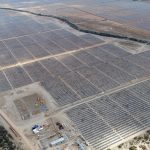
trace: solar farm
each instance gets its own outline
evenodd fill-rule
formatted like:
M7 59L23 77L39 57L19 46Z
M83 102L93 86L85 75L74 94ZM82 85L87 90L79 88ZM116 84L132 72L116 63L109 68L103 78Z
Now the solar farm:
M0 98L1 109L5 111L9 118L21 128L24 130L26 126L30 126L39 119L42 125L44 115L49 115L59 116L55 122L60 118L59 114L64 114L68 119L66 124L70 121L83 139L90 145L91 149L100 150L111 148L127 140L145 130L148 130L150 126L150 49L149 45L141 44L144 50L138 49L131 50L118 44L121 40L109 37L105 37L78 31L72 28L63 22L52 18L32 15L32 14L1 9L0 14L0 94L7 100L8 104L4 106L4 99ZM42 143L44 148L47 149L49 139L44 140L46 129L41 134L38 140ZM29 10L39 10L38 6L34 6ZM22 9L23 4L19 3L15 6ZM43 6L43 11L49 12L47 6ZM32 134L26 130L26 134ZM40 2L35 3L42 6ZM24 126L24 122L29 124ZM28 121L33 119L32 123ZM73 130L71 126L69 130ZM55 132L55 127L52 128ZM66 134L69 134L66 129ZM25 94L21 93L23 93L25 88ZM39 115L37 119L35 117ZM136 42L131 43L136 44Z

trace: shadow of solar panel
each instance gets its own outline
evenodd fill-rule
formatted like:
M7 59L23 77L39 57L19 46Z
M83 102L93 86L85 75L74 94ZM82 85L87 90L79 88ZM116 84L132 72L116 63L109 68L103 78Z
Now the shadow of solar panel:
M126 51L119 47L115 46L111 44L105 44L107 45L102 45L101 48L102 48L106 51L109 52L118 57L122 57L126 56L131 55L130 53Z
M37 28L34 28L30 23L30 21L26 22L21 22L19 23L20 27L20 28L24 33L24 35L33 34L37 33L39 31L35 29Z
M33 27L33 31L36 30L38 32L42 32L47 30L48 29L44 28L45 27L41 24L33 20L29 20L31 21L27 21L26 24L32 27L31 30Z
M33 82L31 80L24 70L20 67L14 67L16 68L12 68L5 70L6 75L13 87L15 88L27 85Z
M18 37L18 40L25 46L31 46L35 44L38 44L29 36L25 36L21 37Z
M33 80L37 82L38 81L42 81L46 79L51 76L50 74L40 63L36 62L35 63L31 63L31 64L24 65L24 67L27 71Z
M81 61L82 61L88 65L92 65L96 64L100 62L100 60L88 53L84 51L82 51L74 53L74 57L75 56Z
M50 23L46 23L42 24L45 30L49 31L58 29L62 28L57 25L51 22Z
M110 63L116 59L119 58L115 56L110 54L111 53L106 52L102 50L101 46L93 48L87 50L87 52L96 57L105 62Z
M148 102L149 104L150 96L150 82L148 81L144 82L143 82L139 84L133 86L128 89L129 90L136 94L137 96L143 100Z
M6 78L2 72L0 72L0 92L6 91L11 89L11 87Z
M32 56L16 39L9 39L11 40L6 40L5 42L6 44L13 54L17 59L17 60L21 62L26 61L34 58Z
M42 47L46 49L52 54L58 54L64 52L65 50L53 42L48 39L45 38L39 34L37 35L33 35L32 38L38 42Z
M140 56L140 54L136 54L138 55L132 55L124 58L127 60L140 66L148 70L150 70L150 60L146 58Z
M69 37L74 35L74 34L64 29L60 29L62 30L56 30L55 33L60 36L64 38L69 38Z
M117 82L121 84L124 83L128 82L136 78L134 78L134 77L123 71L114 66L110 65L111 64L100 62L102 63L95 64L96 68L98 69L107 75L111 78L115 80Z
M68 68L64 66L64 65L54 58L49 58L51 59L43 60L41 62L53 75L57 76L61 76L69 72L71 70L68 70Z
M73 43L77 44L79 47L86 47L91 45L88 41L84 40L81 38L79 37L81 36L77 36L68 31L67 31L63 29L62 30L58 30L54 32L55 34L72 42Z
M137 55L148 58L149 60L150 58L150 50L143 52Z
M84 64L73 56L68 54L67 55L61 56L57 56L56 59L57 59L64 64L71 70L73 70L83 66L85 66L85 64Z
M149 76L150 74L150 72L148 71L147 71L139 66L137 66L137 65L130 62L126 60L122 59L117 59L113 61L112 60L112 64L116 65L118 67L123 69L130 74L133 75L138 78L140 77Z
M116 129L117 133L118 133L122 136L120 137L126 138L134 134L143 129L143 126L133 118L126 112L122 109L108 97L103 97L98 99L93 102L90 103L91 107L101 116L112 126L112 128Z
M8 52L9 51L5 45L1 40L0 42L0 54L5 53L3 52Z
M44 57L50 55L50 53L49 53L40 46L37 44L33 44L35 45L27 46L25 47L31 52L34 57L39 58Z
M76 70L76 71L80 73L81 74L86 78L98 88L104 90L104 91L107 90L111 89L118 86L119 84L116 82L112 80L112 79L105 75L95 68L91 67L81 67Z
M80 105L66 112L72 121L76 124L78 128L81 132L82 134L87 140L95 149L99 149L99 150L103 149L116 142L120 140L121 140L116 133L114 133L108 125L104 123L102 119L95 114L87 105L83 104L84 105Z
M13 49L22 48L22 46L17 39L9 39L4 41L7 47L12 50Z
M30 20L32 19L28 16L24 15L17 15L13 16L9 17L10 18L6 20L10 20L8 21L16 25L17 24L19 24L21 22L25 22L29 20Z
M144 114L142 117L142 115L138 117L138 120L142 123L147 127L149 127L150 121L150 113L146 113L148 114Z
M27 26L28 27L29 25L29 29L33 29L33 31L40 32L44 31L44 26L43 28L42 24L38 23L38 22L31 18L26 21L22 21L21 23L23 26Z
M79 36L79 37L84 40L89 42L90 44L91 42L91 45L103 43L103 42L105 42L100 39L90 34L86 34Z
M0 66L3 67L10 65L12 65L16 63L17 63L17 62L13 55L8 51L5 52L1 53L0 54Z
M5 27L1 27L0 35L0 39L3 39L1 40L6 39L13 37L14 37L12 33L8 31L7 30Z
M80 97L71 89L63 82L59 79L58 78L54 78L50 77L51 78L44 79L46 80L42 82L42 84L44 87L50 94L58 104L62 106L68 104L72 103L78 100L80 100Z
M117 93L110 95L111 98L117 102L128 111L134 116L138 119L141 115L143 116L149 113L150 115L150 105L147 105L147 103L143 101L139 98L129 91L128 90L125 90L121 91Z
M55 44L56 42L58 46L61 47L67 51L72 50L78 49L79 48L74 42L74 44L71 42L59 36L53 32L47 32L42 34L45 38L50 39L50 40L55 42Z
M78 46L78 47L82 48L86 47L91 46L91 43L87 42L89 41L86 41L75 35L73 35L71 36L67 38L65 38Z
M62 77L68 85L70 85L76 92L78 94L83 98L97 94L102 91L100 90L93 85L87 80L83 77L77 73L69 72L71 73L64 74L66 75Z
M8 32L12 33L13 37L23 36L24 34L24 33L20 28L19 26L13 23L8 23L10 24L5 24L5 28L6 27Z

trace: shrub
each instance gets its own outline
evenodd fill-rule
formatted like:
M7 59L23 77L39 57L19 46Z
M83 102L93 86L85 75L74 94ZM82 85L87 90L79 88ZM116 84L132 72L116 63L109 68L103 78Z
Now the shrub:
M128 149L131 150L137 150L137 147L136 146L132 146Z
M149 130L147 132L150 136L150 130Z
M140 136L139 135L138 140L142 140L143 138L144 137Z
M143 150L147 150L146 146L144 145L140 145L139 147Z
M119 145L118 148L122 148L123 144L123 143Z
M144 138L146 141L149 140L149 134L144 134Z
M134 140L137 140L138 138L139 137L134 137Z

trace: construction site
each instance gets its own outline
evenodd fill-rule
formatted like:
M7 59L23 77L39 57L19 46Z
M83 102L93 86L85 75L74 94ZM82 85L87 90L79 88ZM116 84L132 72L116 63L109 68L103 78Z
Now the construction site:
M1 128L0 149L5 150L7 144L7 149L12 150L116 150L150 150L150 136L149 132L150 128L150 31L150 2L145 0L75 0L18 0L0 0L0 122ZM9 143L14 148L9 148ZM9 133L11 138L8 139ZM8 133L6 137L4 133ZM6 140L8 143L4 144Z
M54 101L51 97L43 88L39 83L35 83L28 86L25 86L21 88L5 93L0 99L1 105L1 109L13 123L9 124L9 128L13 133L16 137L15 138L19 137L20 143L21 148L24 148L22 143L21 145L21 137L19 134L18 130L15 130L13 126L15 123L15 125L20 131L28 140L31 145L32 149L37 150L60 150L64 149L75 150L81 149L80 150L88 149L89 145L88 144L82 136L78 129L75 126L64 113L55 115L55 112L58 108Z

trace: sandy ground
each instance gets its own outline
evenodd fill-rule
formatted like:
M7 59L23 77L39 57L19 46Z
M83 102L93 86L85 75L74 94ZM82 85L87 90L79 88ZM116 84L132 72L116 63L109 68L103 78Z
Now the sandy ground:
M142 28L138 27L136 27L136 22L134 22L135 26L134 25L130 25L122 22L120 22L110 17L106 17L105 15L101 15L101 12L105 12L108 8L108 11L111 11L112 8L106 7L106 6L94 9L87 10L87 7L81 7L78 5L71 5L59 4L60 3L56 4L58 5L54 4L47 6L42 7L42 10L40 7L36 7L26 8L28 10L35 12L46 14L50 14L63 17L68 19L68 20L72 22L82 29L85 29L94 31L107 33L114 34L122 35L123 36L134 37L136 38L149 40L150 38L150 34L149 30L146 30ZM133 12L126 12L123 14L129 16ZM98 16L96 12L100 12ZM115 13L114 16L117 16L118 14ZM113 14L114 13L112 9L112 16ZM118 16L118 17L119 18L121 16ZM120 12L121 14L123 13L121 12Z

